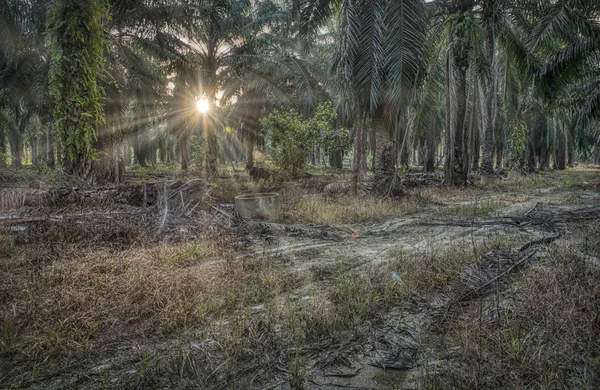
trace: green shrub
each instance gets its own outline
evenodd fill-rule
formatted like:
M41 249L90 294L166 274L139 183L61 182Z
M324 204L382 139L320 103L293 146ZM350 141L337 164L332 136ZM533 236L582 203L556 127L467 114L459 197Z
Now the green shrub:
M295 174L303 169L310 154L315 147L323 147L330 155L341 149L342 151L350 146L351 142L348 131L343 128L335 128L337 114L331 102L318 105L314 117L307 119L294 110L285 111L275 110L260 121L263 130L272 136L272 161L283 170Z
M304 168L306 161L316 142L317 138L317 134L314 127L296 111L292 109L288 111L275 110L266 117L260 120L262 128L271 134L273 143L272 156L274 163L279 166L282 170L295 174Z

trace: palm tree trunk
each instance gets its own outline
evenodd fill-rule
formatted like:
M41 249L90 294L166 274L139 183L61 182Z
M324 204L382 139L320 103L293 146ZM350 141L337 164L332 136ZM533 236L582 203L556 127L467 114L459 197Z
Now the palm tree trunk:
M22 138L21 134L12 134L9 140L10 147L12 160L12 165L15 167L22 167L23 149L23 145Z
M486 32L487 38L487 56L491 65L491 72L489 82L485 90L487 93L485 97L486 109L484 120L484 128L483 146L481 170L481 175L494 175L493 161L494 147L494 131L496 122L497 102L497 88L498 86L495 50L495 38L491 20L488 24ZM486 6L490 6L489 2L486 2Z
M555 169L562 170L566 169L566 137L564 131L564 126L560 123L556 125L557 127L557 132L555 142Z
M337 147L330 155L330 163L331 167L341 171L343 167L343 150L339 147Z
M471 171L479 171L480 155L481 143L481 139L480 135L481 133L479 125L480 123L480 111L479 106L475 103L479 99L478 92L476 92L474 97L475 101L474 103L473 114L469 120L470 122L470 151L469 153L470 157Z
M136 129L136 139L134 151L136 160L141 167L146 167L148 160L148 143L146 139L147 137L142 126L138 126Z
M206 169L207 177L211 178L215 178L217 175L217 138L215 133L215 129L210 120L207 120L204 130L204 134L206 149Z
M216 132L217 128L214 118L218 118L218 109L215 103L216 101L216 85L215 80L217 79L216 70L211 68L209 71L210 75L206 86L207 96L209 107L210 116L204 115L202 119L204 134L206 162L206 172L208 178L216 178L218 174L218 170L217 166L218 160L218 141Z
M169 140L167 148L167 162L173 162L177 160L176 149L175 144L176 143L171 140Z
M447 184L451 184L453 180L453 172L452 168L453 164L453 154L452 152L453 148L452 117L451 112L452 108L450 94L451 96L451 68L450 61L447 57L446 64L446 74L447 74L445 82L445 129L444 156L445 154L444 163L445 179Z
M130 138L133 150L133 163L134 165L139 164L141 165L140 159L141 153L141 151L139 139L139 130L138 126L134 126L132 137Z
M352 190L355 197L358 193L358 184L363 178L366 168L366 132L365 125L366 119L364 114L359 109L355 121L355 131L354 154L354 169L353 186Z
M567 150L567 165L571 168L575 167L574 166L574 154L575 152L573 142L570 140L569 139Z
M372 124L371 130L372 131L368 132L369 138L369 142L371 157L371 169L374 174L376 172L377 158L378 154L377 151L377 136L374 124Z
M181 160L181 168L183 171L187 171L189 167L190 161L190 150L189 141L187 136L181 138L179 144L179 148Z
M452 64L451 64L453 76L448 84L454 91L447 91L447 103L449 106L450 97L453 92L456 100L455 107L446 107L450 110L456 110L449 116L455 118L447 120L449 127L452 145L446 149L452 153L451 159L447 160L446 170L449 175L448 185L466 185L468 170L468 161L465 161L465 127L467 83L466 79L468 64L468 54L466 50L461 48L454 48L452 54Z
M50 66L56 77L50 78L50 89L55 97L59 97L63 104L56 104L54 115L62 120L56 122L63 142L63 164L67 173L77 175L84 179L88 178L91 172L94 154L92 142L96 135L98 124L105 119L103 103L101 97L104 91L103 83L105 75L103 52L108 31L101 21L108 12L108 3L100 0L89 1L52 1L54 7L63 11L50 13L55 14L51 24L59 26L49 30L51 43L49 55L52 59ZM85 88L74 88L70 85L73 81L85 79Z
M32 165L37 166L38 164L38 141L36 138L32 138L31 141L31 159Z
M541 146L539 153L539 169L542 170L547 170L549 167L549 152L547 147L545 144Z
M481 175L494 175L494 163L493 159L494 151L494 138L495 118L495 114L489 111L495 111L495 102L491 102L490 100L495 100L495 94L496 96L495 88L491 88L495 91L489 93L489 94L486 100L488 102L486 115L484 122L484 134L482 158L481 171ZM496 84L495 80L492 84ZM489 96L493 94L494 97Z
M373 115L372 126L372 130L374 135L375 145L374 161L375 165L374 170L374 189L376 193L384 195L389 193L394 189L390 187L395 184L393 182L394 167L393 155L394 143L391 137L391 130L389 123L386 119L386 106L382 103L375 111Z
M158 146L158 157L162 163L166 162L167 156L166 143L166 139L163 137L161 137Z
M131 164L131 147L128 140L124 140L123 151L124 158L124 162L125 166L130 166Z
M436 123L435 118L432 117L426 136L425 140L424 161L424 168L425 172L435 172L435 154L437 143L437 134Z
M253 135L248 134L245 140L246 154L246 168L247 170L251 170L254 166L254 147L255 141Z
M502 169L504 166L504 142L498 142L496 145L495 149L496 159L496 169Z
M526 160L527 168L528 172L532 173L536 171L535 151L532 143L529 139L527 142L527 149L526 154L527 162Z
M55 154L54 147L55 149L53 129L54 131L54 121L48 128L47 126L46 139L46 151L45 157L46 163L49 167L54 168L56 160L55 159Z
M321 149L318 145L316 148L315 154L316 156L315 158L318 165L321 165L322 161L321 160Z
M2 127L0 127L0 167L4 167L6 164L6 140L5 129Z
M121 181L121 178L123 172L124 174L125 166L124 162L123 160L119 158L121 153L120 152L120 148L119 146L116 142L113 146L113 162L114 174L114 178L113 182L118 185Z
M456 95L457 101L457 117L455 125L456 127L454 134L454 170L456 179L455 184L465 185L467 180L468 170L468 161L465 161L465 127L467 83L466 79L467 67L467 57L465 52L465 56L460 54L456 57L457 73L456 85L457 85Z

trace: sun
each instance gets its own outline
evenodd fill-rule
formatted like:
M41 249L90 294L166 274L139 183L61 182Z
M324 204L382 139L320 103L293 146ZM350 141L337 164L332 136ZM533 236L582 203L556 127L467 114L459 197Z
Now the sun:
M197 110L201 113L207 113L209 109L209 103L207 99L199 99L196 104Z

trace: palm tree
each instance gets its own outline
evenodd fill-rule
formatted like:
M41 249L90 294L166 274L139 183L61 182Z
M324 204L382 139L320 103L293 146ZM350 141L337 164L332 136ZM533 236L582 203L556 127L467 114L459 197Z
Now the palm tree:
M555 133L555 158L557 168L564 169L567 159L565 155L567 149L572 149L576 144L581 151L587 149L587 133L594 121L600 118L600 34L600 27L598 20L600 5L592 0L560 0L550 3L545 3L538 9L533 21L529 42L530 49L540 53L544 62L537 73L535 81L537 93L548 102L556 113L551 117Z
M51 94L55 102L55 117L57 126L63 145L63 165L68 173L87 178L90 174L95 156L94 144L98 133L98 128L106 121L103 106L104 93L104 50L107 32L101 21L108 16L106 3L99 0L87 1L79 0L67 2L60 0L56 0L51 6L48 18L49 22L48 29L52 41L50 51L51 58L50 81Z
M338 46L333 62L333 68L348 90L348 96L354 101L355 145L355 184L359 179L365 156L365 124L369 123L374 136L375 148L375 190L381 194L390 193L395 185L395 151L394 132L401 108L403 92L413 85L418 70L424 36L423 31L423 5L421 1L413 0L393 1L389 0L337 1L317 1L307 0L303 8L304 27L303 31L305 35L315 34L319 26L333 14L337 17L340 30Z
M447 37L448 41L446 68L446 153L445 165L446 183L453 185L462 185L466 184L469 168L469 161L466 142L467 138L467 86L468 82L467 75L469 68L473 66L473 54L475 46L479 43L475 37L479 34L479 28L473 10L476 4L476 0L441 0L431 3L440 8L443 18L442 22L446 23L448 33Z
M0 130L0 153L6 156L5 139L8 135L14 165L21 165L24 145L24 133L30 120L47 115L48 107L45 97L47 93L46 82L46 75L48 67L48 62L45 56L45 45L43 33L45 24L46 10L46 2L38 0L27 2L12 0L2 0L0 4L0 35L2 39L0 50L0 104L5 110L4 120L13 123L8 125L10 131L6 134L4 129ZM33 137L30 141L37 152L37 138Z

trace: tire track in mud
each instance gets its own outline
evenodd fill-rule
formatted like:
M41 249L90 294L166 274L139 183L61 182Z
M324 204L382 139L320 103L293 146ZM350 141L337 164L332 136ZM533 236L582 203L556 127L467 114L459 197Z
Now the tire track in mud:
M413 219L398 219L387 222L353 227L358 232L359 237L347 237L338 241L333 241L316 237L297 237L279 236L273 244L259 246L255 254L270 257L281 256L296 260L295 265L299 268L306 268L313 264L321 264L336 261L343 257L354 259L362 259L373 265L392 260L402 253L415 255L447 250L458 245L463 246L481 245L491 239L506 236L513 236L542 238L543 234L533 229L513 224L508 221L485 221L472 223L456 221L445 221L425 222Z
M541 203L522 203L524 213L520 215L507 215L496 219L472 220L433 219L428 221L417 218L398 218L380 222L350 226L350 230L357 233L356 237L346 234L333 235L329 232L320 237L313 227L308 227L310 233L308 237L301 234L290 236L276 232L270 239L268 245L258 244L255 255L276 256L294 255L303 264L327 261L332 258L338 258L343 254L349 254L353 257L363 257L370 260L374 264L390 260L393 256L401 253L416 254L439 250L446 250L454 246L461 245L475 246L480 245L491 239L511 236L526 239L546 239L554 233L556 227L561 228L564 220L572 221L598 218L600 214L600 207L564 208L545 209ZM310 252L310 256L301 256L305 252ZM299 231L295 224L295 232Z

